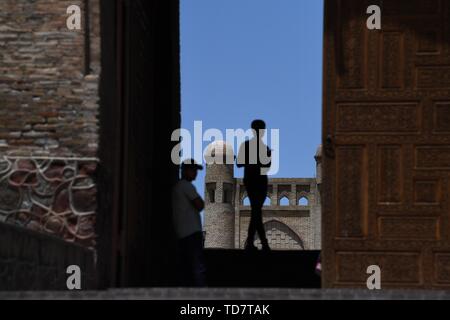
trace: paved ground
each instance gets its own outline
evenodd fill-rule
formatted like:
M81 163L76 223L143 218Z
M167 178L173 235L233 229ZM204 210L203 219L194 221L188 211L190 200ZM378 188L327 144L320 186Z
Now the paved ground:
M115 289L103 291L85 291L71 292L67 291L57 292L0 292L0 300L9 299L35 299L52 300L56 299L61 300L114 300L349 300L357 299L360 300L450 300L450 291L403 290L385 290L373 291L357 289L298 289L230 288L202 288L198 289L182 288L156 288L146 289Z

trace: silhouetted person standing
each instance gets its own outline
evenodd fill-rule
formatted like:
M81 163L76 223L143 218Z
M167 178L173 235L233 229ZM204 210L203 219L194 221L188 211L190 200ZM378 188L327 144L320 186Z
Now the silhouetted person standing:
M204 168L200 165L196 164L193 159L189 159L182 162L181 169L182 178L174 186L172 193L173 220L176 234L179 240L180 260L184 285L189 286L206 286L206 270L203 253L203 236L200 213L204 208L204 202L198 193L192 182L197 178L197 171Z
M251 205L251 218L249 226L247 240L245 246L246 251L258 250L254 244L255 233L257 232L261 241L263 250L268 252L270 249L266 236L262 218L262 208L267 195L268 185L268 180L267 173L271 165L271 152L267 145L262 141L266 127L264 120L254 120L251 125L254 136L252 139L246 141L240 146L237 161L237 167L244 167L244 183Z

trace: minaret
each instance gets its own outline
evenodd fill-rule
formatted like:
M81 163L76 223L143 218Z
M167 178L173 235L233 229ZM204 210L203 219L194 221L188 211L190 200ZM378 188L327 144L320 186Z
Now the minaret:
M230 249L234 248L234 226L235 222L234 201L235 180L234 177L234 153L232 147L228 145L223 141L216 141L209 145L205 153L206 168L205 187L205 203L204 230L206 231L205 248L219 248Z

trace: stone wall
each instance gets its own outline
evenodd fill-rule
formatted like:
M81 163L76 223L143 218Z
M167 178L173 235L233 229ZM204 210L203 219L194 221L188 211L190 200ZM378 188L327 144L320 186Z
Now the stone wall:
M80 268L81 276L81 289L96 289L95 261L95 256L93 251L82 246L64 241L55 237L0 222L0 291L19 290L67 290L66 280L70 275L67 274L67 268L72 265L76 265ZM12 242L15 246L10 246Z
M99 0L1 0L0 5L0 220L17 224L33 229L51 233L72 241L91 246L95 244L93 232L96 202L94 176L98 144L98 86L100 70L100 15ZM66 12L69 5L79 5L82 11L82 30L68 30L66 22L68 16ZM85 21L90 21L88 35L86 26ZM83 7L88 2L90 7Z

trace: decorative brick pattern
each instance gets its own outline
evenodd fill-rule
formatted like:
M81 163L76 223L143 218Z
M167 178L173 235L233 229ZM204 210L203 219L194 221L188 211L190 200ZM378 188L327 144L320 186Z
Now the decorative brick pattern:
M97 164L96 159L53 158L13 157L3 156L0 160L0 220L22 226L37 231L53 234L71 242L75 242L91 247L95 246L95 234L94 230L96 203L96 188L93 179Z

